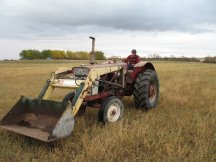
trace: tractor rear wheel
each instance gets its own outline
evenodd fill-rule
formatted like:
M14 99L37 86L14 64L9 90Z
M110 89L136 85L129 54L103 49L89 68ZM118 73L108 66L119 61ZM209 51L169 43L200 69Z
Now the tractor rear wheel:
M71 92L67 94L62 101L63 102L68 102L68 101L72 102L74 95L75 97L75 92ZM86 106L82 105L81 105L76 115L76 116L80 117L78 116L83 116L84 115L86 110Z
M140 73L137 77L135 81L133 94L134 98L135 107L141 109L143 109L148 110L148 109L156 107L158 102L159 94L159 81L156 72L152 70L149 69L145 71Z
M99 121L101 122L108 123L115 122L119 120L123 117L124 106L121 100L118 98L114 96L110 96L112 97L109 97L103 101L102 105L98 113Z

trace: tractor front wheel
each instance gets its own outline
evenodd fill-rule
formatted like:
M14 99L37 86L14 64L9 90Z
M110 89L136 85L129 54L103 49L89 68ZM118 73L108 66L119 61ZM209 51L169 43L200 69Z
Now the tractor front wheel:
M119 120L123 117L124 106L121 100L118 98L114 96L111 96L104 100L98 114L99 120L101 122L108 123L115 122Z
M133 94L134 98L135 107L141 109L143 109L148 110L148 109L156 107L158 102L159 94L159 81L156 72L152 70L149 69L145 71L140 73L137 77L135 81Z
M68 101L72 102L74 95L75 97L75 92L71 92L67 94L62 101L63 102L70 102ZM80 117L78 116L83 116L84 115L86 110L86 106L82 105L81 105L76 115L76 116Z

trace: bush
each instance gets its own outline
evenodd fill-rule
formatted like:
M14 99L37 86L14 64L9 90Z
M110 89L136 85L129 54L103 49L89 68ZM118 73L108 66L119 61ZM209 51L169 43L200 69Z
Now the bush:
M204 61L202 62L207 63L216 63L216 56L212 57L205 57Z

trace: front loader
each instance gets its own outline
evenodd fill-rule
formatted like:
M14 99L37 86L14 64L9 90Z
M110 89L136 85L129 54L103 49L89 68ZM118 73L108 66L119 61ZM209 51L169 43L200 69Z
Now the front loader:
M98 116L99 121L106 123L110 123L115 122L121 119L123 115L124 107L121 99L125 96L134 96L135 107L141 109L147 110L157 106L159 95L159 81L154 66L148 62L140 62L134 66L133 70L128 70L128 64L123 62L119 63L111 61L101 64L96 64L94 57L95 38L91 37L92 41L92 50L90 53L90 64L54 72L49 77L37 98L32 99L22 96L20 99L6 115L2 119L0 123L1 128L43 141L48 142L54 141L69 136L73 129L76 117L85 113L86 108L93 107L99 109ZM59 102L49 100L49 97L55 88L65 88L70 89L71 92L65 95L63 101Z

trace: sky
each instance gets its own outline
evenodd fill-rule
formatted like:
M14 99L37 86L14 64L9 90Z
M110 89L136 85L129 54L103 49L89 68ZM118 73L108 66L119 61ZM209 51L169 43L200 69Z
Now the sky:
M132 49L136 49L139 55L147 57L152 54L158 54L162 56L169 56L174 55L178 57L184 56L187 57L195 57L216 56L216 0L134 0L0 0L0 59L19 59L19 53L24 49L35 49L39 50L48 49L53 49L79 51L82 50L87 51L91 51L91 44L89 36L94 36L96 39L96 49L104 52L106 56L120 56L125 57L130 53Z

